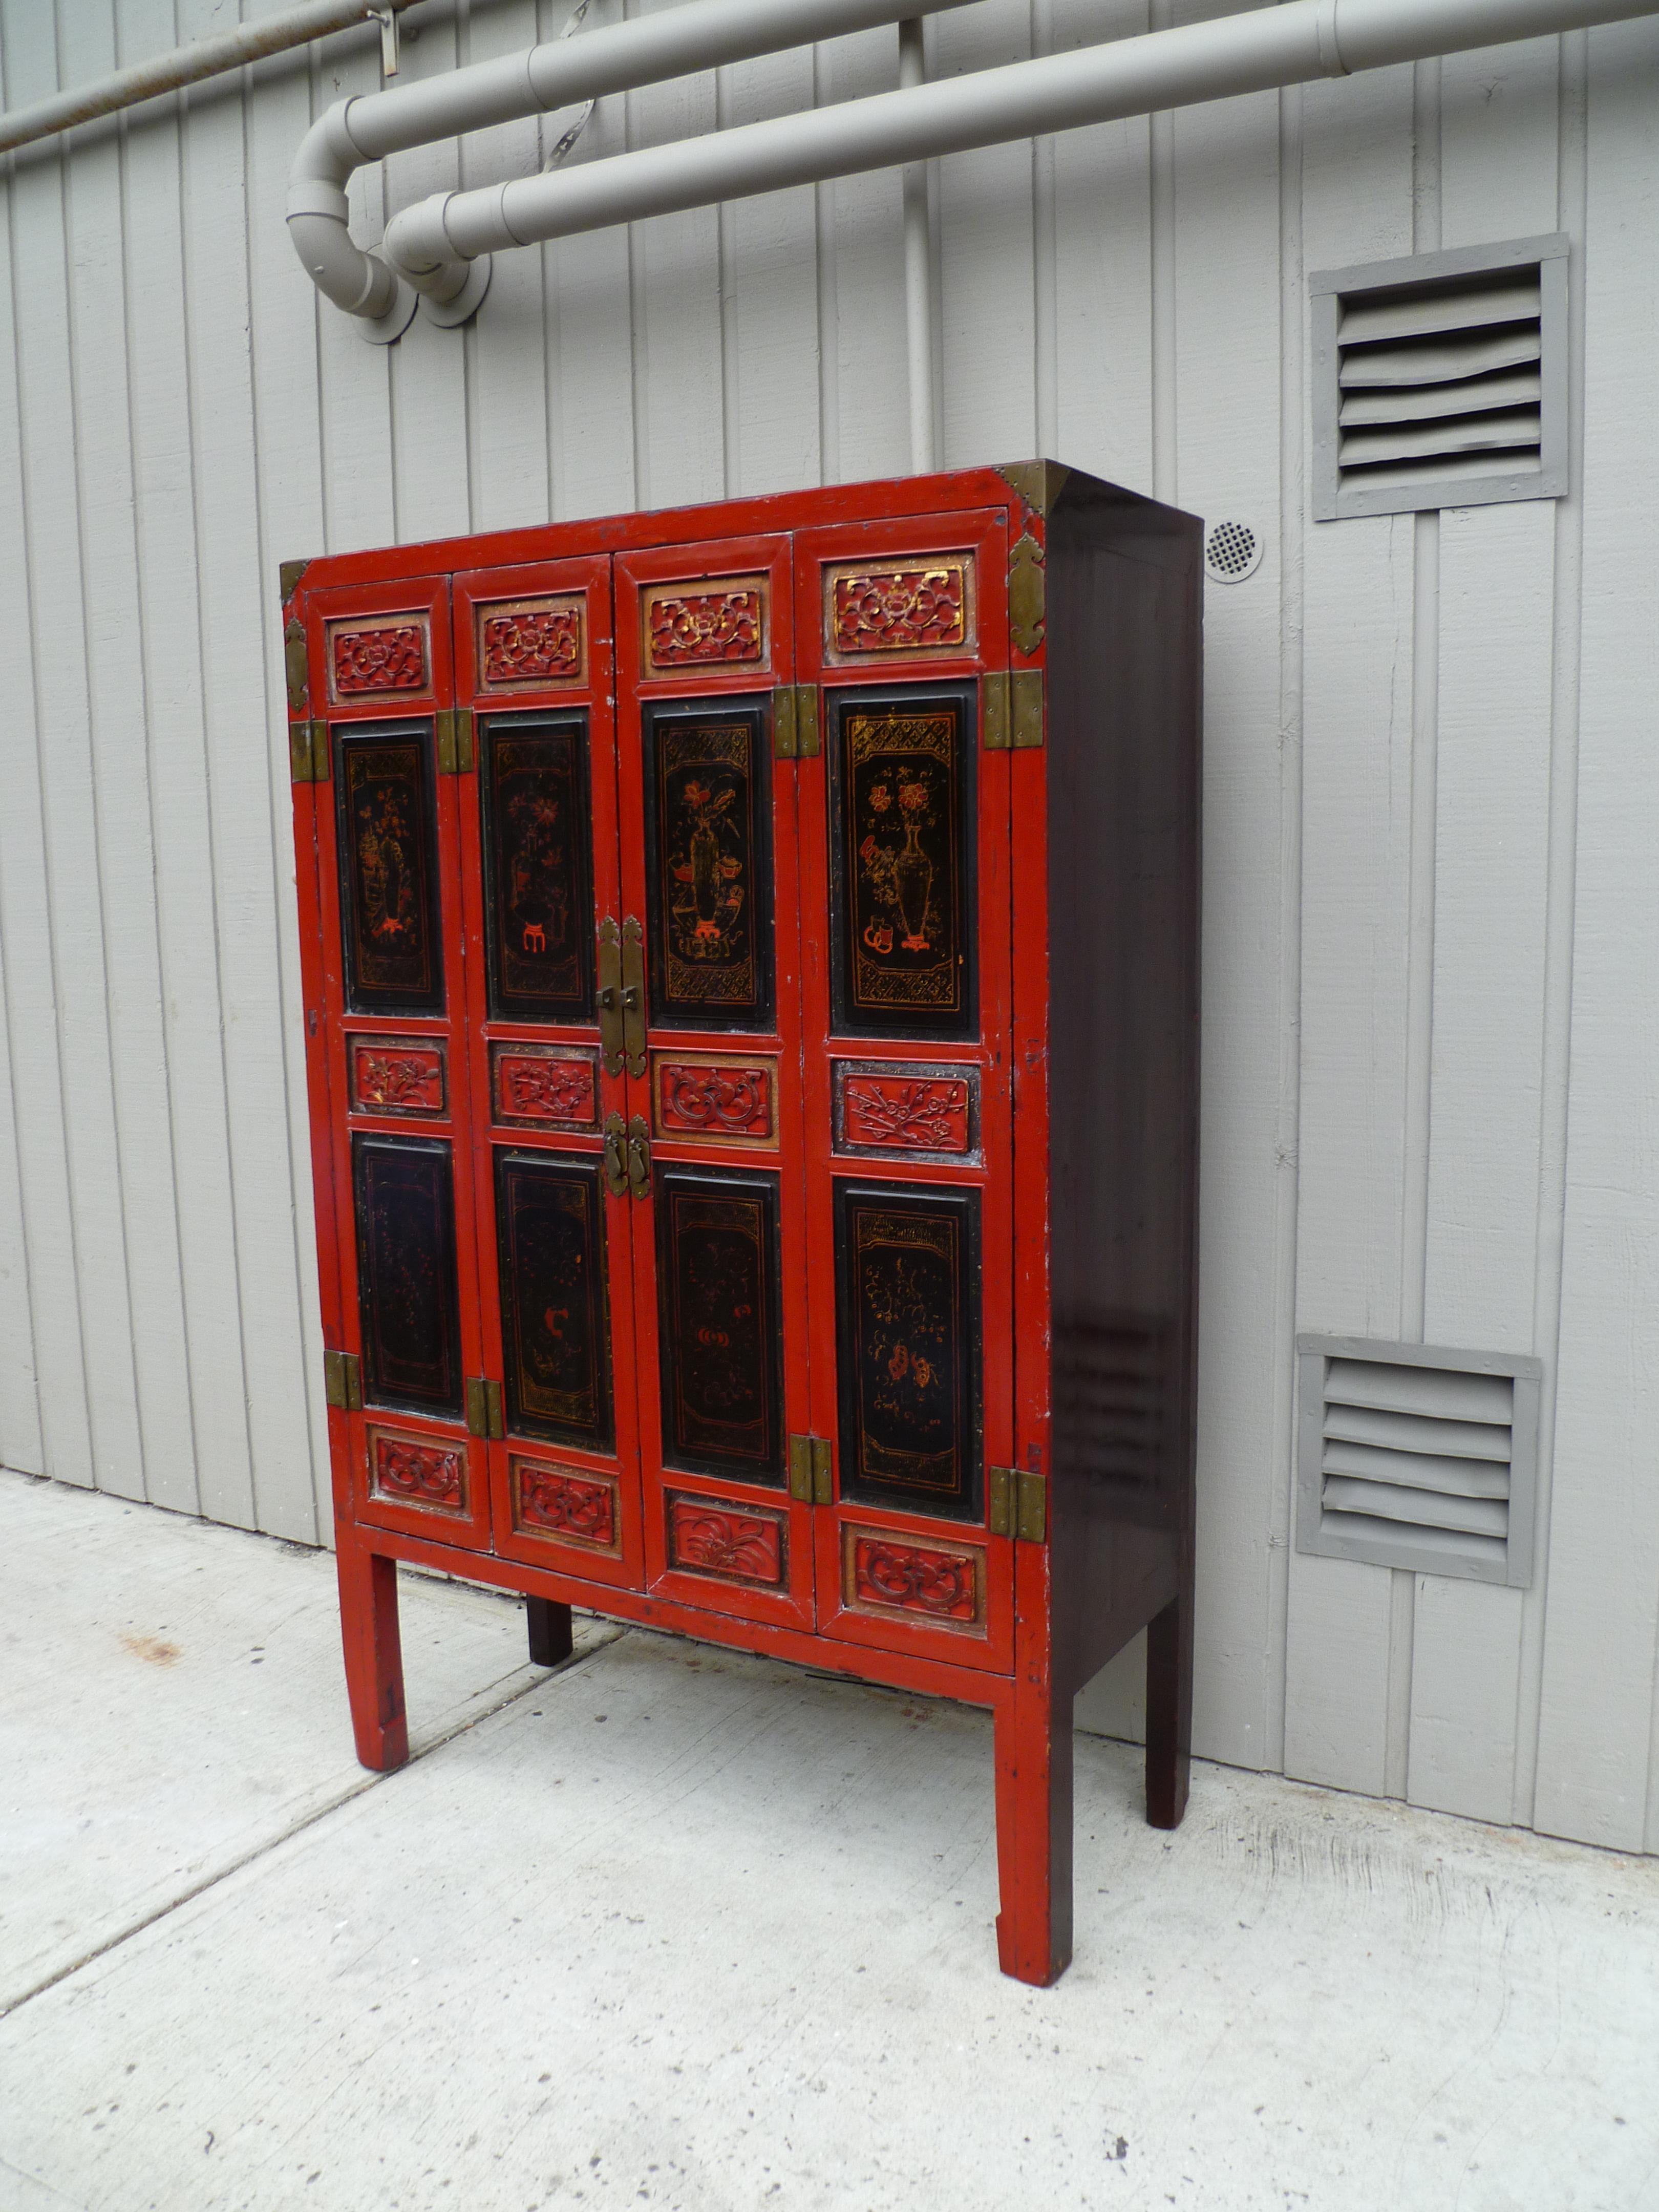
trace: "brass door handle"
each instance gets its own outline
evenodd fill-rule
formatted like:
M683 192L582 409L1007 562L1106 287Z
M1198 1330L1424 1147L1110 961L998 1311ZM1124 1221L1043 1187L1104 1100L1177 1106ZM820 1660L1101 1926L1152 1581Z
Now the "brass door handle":
M633 1196L640 1200L648 1195L651 1189L650 1148L648 1127L643 1116L635 1115L629 1124L628 1141L628 1181Z
M628 916L623 923L621 945L621 1012L623 1054L629 1075L638 1078L646 1074L646 1009L643 934L638 918Z
M629 1164L623 1119L620 1113L613 1112L606 1116L604 1127L604 1159L606 1184L612 1195L626 1197L629 1190Z
M622 1073L624 1063L624 1029L622 937L616 920L607 917L600 921L598 932L598 984L597 1000L605 1072L613 1076Z

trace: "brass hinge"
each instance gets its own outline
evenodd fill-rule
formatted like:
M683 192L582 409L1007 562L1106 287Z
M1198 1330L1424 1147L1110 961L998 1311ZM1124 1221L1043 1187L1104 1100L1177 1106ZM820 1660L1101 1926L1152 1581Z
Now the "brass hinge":
M986 750L1041 748L1044 740L1044 676L1038 669L988 674L981 678L982 743Z
M330 781L330 748L328 726L323 720L294 720L289 724L291 782Z
M1007 750L1010 743L1009 728L1010 705L1009 677L1006 672L990 672L981 678L981 725L982 745L985 750Z
M284 657L289 717L295 719L307 715L309 704L307 652L305 628L296 616L289 620L284 632Z
M651 1191L651 1157L648 1124L642 1115L634 1115L629 1125L627 1155L629 1188L634 1199L645 1199Z
M828 1505L833 1503L833 1454L830 1440L811 1435L791 1435L789 1438L789 1492L796 1502Z
M483 1378L468 1377L465 1385L465 1420L469 1432L477 1438L500 1440L504 1435L501 1389L498 1382Z
M1015 671L1009 679L1011 693L1010 740L1012 749L1042 748L1044 741L1044 675L1041 670Z
M1008 608L1011 633L1021 653L1032 656L1042 643L1046 625L1046 585L1043 553L1029 531L1020 536L1011 553L1008 574Z
M808 684L777 686L773 692L774 750L776 758L811 758L819 754L821 744L817 687Z
M349 1411L362 1409L361 1367L359 1356L335 1351L325 1351L324 1357L325 1401L330 1407Z
M439 774L467 774L475 768L474 720L472 710L445 708L439 710L435 717L437 762Z
M1036 1543L1044 1542L1047 1534L1046 1479L1035 1472L994 1467L988 1469L988 1533Z
M622 927L622 1011L623 1052L628 1073L637 1079L646 1073L646 1004L643 932L636 917L626 916Z
M285 561L279 563L279 583L281 601L285 604L292 598L310 564L308 558Z

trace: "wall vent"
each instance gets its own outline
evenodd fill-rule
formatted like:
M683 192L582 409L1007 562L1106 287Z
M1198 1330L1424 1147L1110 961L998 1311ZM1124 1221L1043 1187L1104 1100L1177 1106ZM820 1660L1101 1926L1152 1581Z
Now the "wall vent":
M1535 1358L1305 1334L1297 1339L1301 1376L1297 1549L1303 1552L1524 1588L1531 1582L1540 1364Z
M1314 518L1323 520L1563 495L1569 489L1567 357L1568 239L1557 236L1430 254L1315 274L1310 279L1313 322Z

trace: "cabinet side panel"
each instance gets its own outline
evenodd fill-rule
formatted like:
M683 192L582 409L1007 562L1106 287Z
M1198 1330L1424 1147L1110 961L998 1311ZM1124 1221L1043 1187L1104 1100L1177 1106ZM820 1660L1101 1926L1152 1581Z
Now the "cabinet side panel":
M1194 1484L1199 1014L1200 610L1196 522L1074 477L1050 522L1047 572L1054 1523L1057 1662L1077 1688L1176 1593L1191 1566Z

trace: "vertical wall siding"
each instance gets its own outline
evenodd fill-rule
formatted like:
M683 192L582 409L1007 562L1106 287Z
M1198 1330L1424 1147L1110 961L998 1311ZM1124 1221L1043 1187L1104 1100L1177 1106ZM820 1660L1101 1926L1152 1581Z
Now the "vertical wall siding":
M1198 1747L1221 1759L1634 1849L1659 1849L1658 1152L1651 1110L1659 1050L1652 500L1659 32L1649 25L1510 48L943 161L930 173L940 356L934 410L947 466L1040 450L1262 532L1262 566L1208 606ZM0 1444L3 1463L310 1541L328 1532L276 580L281 558L902 471L908 438L897 176L861 178L501 256L477 324L374 349L311 293L280 221L293 147L330 100L380 83L377 40L355 33L18 155L6 165L0 263ZM1574 497L1315 527L1304 521L1308 269L1561 228L1573 235ZM1525 1594L1298 1555L1291 1549L1293 1335L1298 1328L1538 1352L1547 1369L1540 1573ZM888 88L896 42L882 31L601 102L575 161ZM219 26L234 0L0 0L4 103L10 107ZM1208 0L987 0L929 25L931 69L951 74L1217 12ZM568 118L548 117L398 157L353 186L359 234L426 191L531 170ZM566 0L459 0L404 43L407 78L515 51L562 27ZM1137 1651L1085 1693L1089 1725L1139 1730Z

